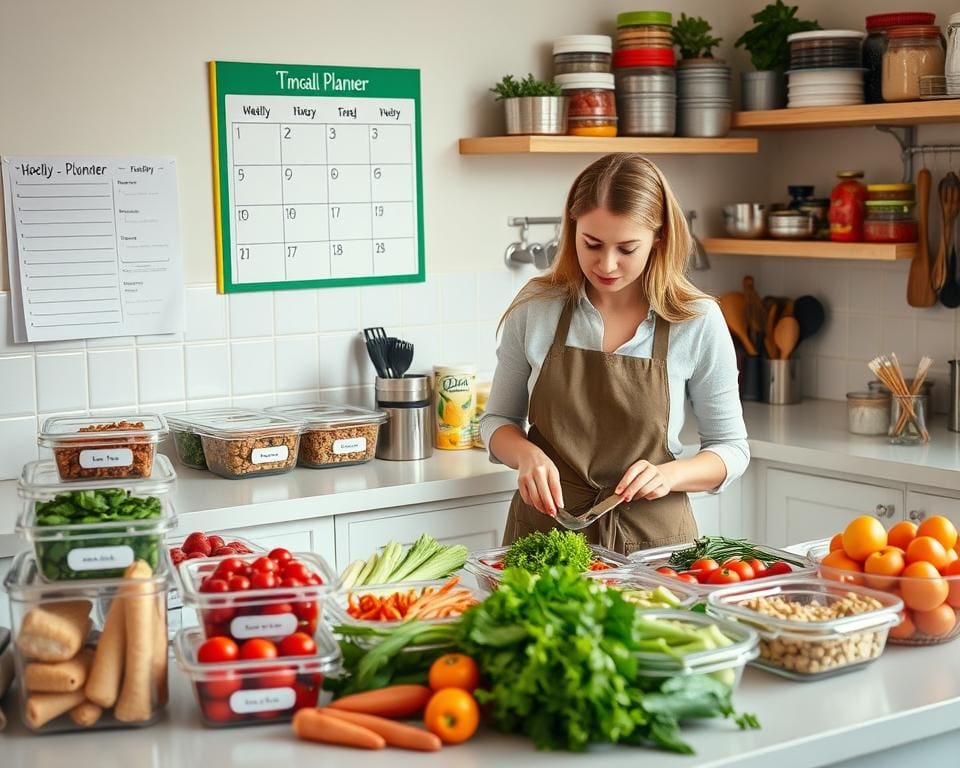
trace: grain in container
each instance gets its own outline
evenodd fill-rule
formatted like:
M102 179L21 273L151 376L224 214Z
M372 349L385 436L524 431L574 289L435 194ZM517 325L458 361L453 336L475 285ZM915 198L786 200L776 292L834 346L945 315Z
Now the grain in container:
M882 91L883 65L883 57L887 47L887 34L891 29L904 26L933 25L936 18L935 14L922 12L893 12L867 16L865 22L867 35L862 47L862 65L865 69L864 82L864 94L866 103L880 103L884 101Z
M939 28L934 25L917 25L892 29L887 34L887 46L883 59L882 92L884 101L891 102L913 101L920 99L920 77L931 75L944 75L945 53Z
M848 425L848 433L866 436L887 436L890 424L890 395L886 394L863 391L847 393Z
M672 13L665 11L634 11L621 13L616 17L617 33L617 46L619 50L635 48L660 48L673 50L673 28Z
M609 73L576 73L556 76L554 81L561 86L564 95L568 97L568 133L572 135L616 135L617 117L614 75ZM589 129L588 132L577 133L583 129Z
M612 41L610 37L605 35L572 35L555 39L553 43L553 55L554 75L597 72L608 73L611 67Z
M380 428L388 418L383 411L351 406L319 403L321 404L279 406L268 408L267 412L306 424L300 438L298 462L302 467L323 468L360 464L373 460L377 448Z

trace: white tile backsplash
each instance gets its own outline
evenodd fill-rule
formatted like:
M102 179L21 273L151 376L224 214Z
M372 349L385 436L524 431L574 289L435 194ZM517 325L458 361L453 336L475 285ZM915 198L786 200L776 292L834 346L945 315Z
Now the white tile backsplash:
M414 357L409 373L432 374L432 368L434 364L444 362L441 353L441 327L437 325L430 325L410 328L404 328L404 339L411 342L414 346Z
M373 369L369 362L361 335L356 332L347 334L323 335L318 338L319 380L321 388L335 388L358 385L365 382L373 383Z
M89 396L89 405L91 409L101 409L136 405L137 399L136 354L134 349L124 349L87 351L87 360Z
M137 365L139 400L140 404L158 403L183 400L185 396L184 369L184 350L182 345L176 346L151 346L137 350Z
M37 442L37 423L34 415L23 418L11 419L0 419L0 478L11 479L19 477L25 463L38 458Z
M477 295L477 321L499 321L516 294L511 274L505 268L497 271L480 273L476 275Z
M390 328L396 328L402 324L402 286L398 284L386 285L364 286L360 289L361 321L361 327L383 327L388 330L388 335L392 335Z
M875 314L880 311L883 286L883 272L864 266L857 271L850 281L849 292L849 307L852 312L870 313ZM903 291L905 291L905 280L901 285Z
M271 393L275 392L275 364L274 339L257 341L231 343L231 372L232 392L234 397L248 395Z
M86 355L82 352L58 354L37 354L35 359L37 394L37 407L39 412L86 410L88 393L86 369Z
M441 304L441 320L443 324L475 322L477 318L477 279L473 273L441 274L439 281Z
M280 338L276 339L276 388L278 392L319 389L319 364L317 336L313 336Z
M901 364L906 366L915 365L919 362L916 343L916 321L910 317L904 317L884 316L881 320L881 346L885 355L896 353Z
M35 399L34 364L33 355L0 356L0 382L2 382L2 394L0 394L0 417L23 416L31 416L36 412Z
M215 285L211 285L189 286L186 291L185 307L186 327L185 336L188 341L226 339L228 301L226 296L217 294Z
M200 399L221 397L226 398L230 395L230 362L228 345L224 343L187 346L185 350L185 364L186 396L189 401Z
M272 337L274 333L274 319L273 314L274 294L266 292L231 294L229 298L229 329L231 338ZM278 301L283 301L282 293L278 295Z
M478 356L477 323L462 323L460 324L444 324L441 329L441 346L442 358L441 363L454 365L476 363Z
M358 288L345 287L326 289L318 292L317 298L318 316L318 331L322 333L326 332L349 331L357 330L360 326L359 317L360 292Z
M403 327L435 324L439 322L440 318L439 290L437 277L428 275L425 282L405 284L401 287L402 323Z
M317 304L317 291L311 290L289 290L276 297L274 305L275 319L275 331L278 336L293 334L311 334L316 333L318 327Z

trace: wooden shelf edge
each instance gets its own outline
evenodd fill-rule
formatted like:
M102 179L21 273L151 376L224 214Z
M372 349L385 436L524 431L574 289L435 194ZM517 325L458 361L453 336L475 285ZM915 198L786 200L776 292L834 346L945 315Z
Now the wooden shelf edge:
M614 137L536 136L525 135L460 138L458 152L462 155L502 154L554 154L628 152L635 152L643 154L756 154L759 149L759 140L754 137L695 138L673 137Z
M733 114L732 125L734 129L758 130L762 129L779 130L887 125L909 125L960 122L960 99L881 104L870 104L832 107L809 107L761 111L740 111Z
M915 243L888 244L876 243L838 243L827 241L812 241L722 238L706 238L701 241L707 253L796 258L867 261L897 261L913 259L917 247Z

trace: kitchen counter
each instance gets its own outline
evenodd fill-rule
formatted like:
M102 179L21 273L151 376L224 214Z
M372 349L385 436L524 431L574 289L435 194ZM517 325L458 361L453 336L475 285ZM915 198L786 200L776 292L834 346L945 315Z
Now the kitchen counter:
M926 648L890 647L876 663L863 670L813 683L795 683L758 670L748 669L735 698L738 710L756 713L764 727L757 731L740 731L730 722L717 721L684 730L697 755L683 756L632 747L595 747L585 755L538 753L528 740L485 731L466 744L445 749L436 756L391 749L371 753L296 741L287 725L238 727L215 730L202 727L188 680L174 664L171 669L171 707L163 722L146 729L36 737L26 732L6 701L12 724L1 738L4 765L53 768L67 761L80 765L156 767L204 765L261 768L270 765L337 765L341 768L418 767L431 763L449 768L474 768L481 765L523 766L568 765L614 768L640 765L684 768L732 766L739 768L805 768L846 762L843 767L904 765L904 758L918 764L939 758L938 765L953 765L960 748L960 668L956 662L957 643ZM883 750L883 763L876 756L857 758Z

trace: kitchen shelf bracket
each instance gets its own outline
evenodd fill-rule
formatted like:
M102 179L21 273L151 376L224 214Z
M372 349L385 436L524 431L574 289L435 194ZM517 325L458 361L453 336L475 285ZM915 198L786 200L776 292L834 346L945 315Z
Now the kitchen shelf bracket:
M918 144L916 139L917 135L917 127L913 125L901 126L877 125L877 130L892 136L897 142L900 148L903 171L902 179L904 183L912 182L914 178L914 159L917 154L923 155L930 154L960 152L960 144Z

